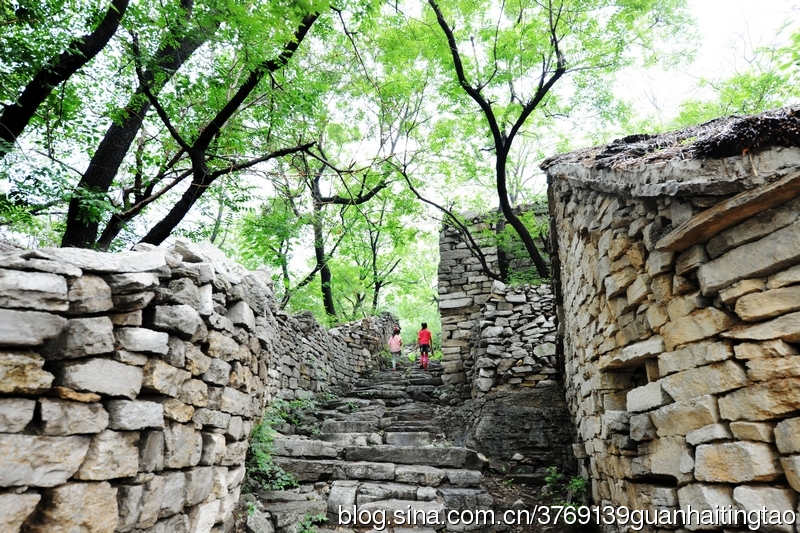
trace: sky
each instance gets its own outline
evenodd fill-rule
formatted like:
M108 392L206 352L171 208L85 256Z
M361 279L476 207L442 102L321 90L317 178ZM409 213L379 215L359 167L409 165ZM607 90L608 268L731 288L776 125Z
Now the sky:
M639 83L633 87L631 97L642 112L660 112L667 119L674 115L679 104L687 99L702 96L696 86L699 78L723 78L731 76L736 69L744 66L743 54L755 47L766 46L774 42L776 31L786 21L793 20L795 29L800 18L800 0L688 0L696 20L701 42L694 62L678 72L655 74L640 73Z

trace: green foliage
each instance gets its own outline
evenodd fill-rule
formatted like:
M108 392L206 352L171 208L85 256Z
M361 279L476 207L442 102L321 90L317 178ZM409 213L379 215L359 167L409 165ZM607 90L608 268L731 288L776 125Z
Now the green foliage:
M276 421L266 413L261 421L255 424L250 436L250 443L245 465L247 476L244 489L250 492L258 490L282 490L286 488L297 486L297 481L292 474L287 472L273 460L273 444L275 433L270 424Z
M549 466L545 478L546 487L558 504L573 506L579 504L585 500L588 483L585 479L579 476L575 476L568 478L558 470L557 466Z
M317 524L322 523L328 520L327 516L324 514L320 514L314 515L306 514L303 518L298 525L298 533L318 533Z

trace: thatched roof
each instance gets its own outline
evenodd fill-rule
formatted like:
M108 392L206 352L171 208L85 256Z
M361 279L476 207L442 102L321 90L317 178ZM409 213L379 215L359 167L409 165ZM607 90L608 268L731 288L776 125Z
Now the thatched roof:
M548 158L540 166L545 170L557 164L568 163L579 163L599 169L623 169L632 165L654 163L677 159L722 158L747 154L754 151L771 147L800 147L800 105L773 110L750 116L732 116L716 119L700 125L672 132L653 135L646 134L632 135L614 141L607 145L588 148Z
M677 131L654 135L633 135L616 140L607 145L583 149L546 159L541 165L551 179L568 179L572 186L587 187L601 191L647 197L667 195L726 195L757 187L800 168L800 105L765 112L749 116L734 116L717 119L700 125Z

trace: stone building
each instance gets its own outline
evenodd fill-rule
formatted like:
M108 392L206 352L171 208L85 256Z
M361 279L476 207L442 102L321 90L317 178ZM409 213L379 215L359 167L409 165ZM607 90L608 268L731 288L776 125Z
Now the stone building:
M558 258L559 326L563 343L567 399L578 436L576 452L596 503L653 511L728 509L752 511L764 508L785 518L797 511L800 482L800 179L800 108L789 108L754 116L727 118L682 131L654 136L636 136L545 160ZM738 530L746 525L730 526L731 516L717 516L710 526L687 525L687 529ZM794 523L760 526L761 531L796 531ZM676 528L661 519L665 531Z

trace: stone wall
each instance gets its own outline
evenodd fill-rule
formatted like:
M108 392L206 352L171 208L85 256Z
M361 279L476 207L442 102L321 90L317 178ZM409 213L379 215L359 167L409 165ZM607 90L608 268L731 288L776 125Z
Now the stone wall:
M349 386L363 372L380 364L379 352L396 321L389 316L348 324L328 333L307 314L292 316L279 310L263 274L244 271L213 247L179 242L173 251L144 246L139 251L113 254L74 249L48 249L2 253L0 261L0 532L49 533L63 531L177 533L228 532L232 525L231 511L239 496L250 429L273 397L300 398Z
M555 361L546 359L555 355L553 343L555 330L552 295L549 286L523 287L507 290L504 284L487 276L479 260L471 251L466 240L454 226L445 226L440 234L440 260L438 274L439 308L442 318L443 382L461 392L462 398L481 396L496 387L502 390L519 386L535 386L537 382L548 380L543 376L555 373ZM480 245L488 266L494 272L499 272L498 248L481 237L481 232L496 231L496 224L470 211L463 215L470 232ZM528 258L508 257L511 271L518 271L531 266Z
M797 510L800 481L800 311L800 149L776 148L724 159L666 160L615 165L602 164L600 154L621 152L603 147L546 162L560 270L567 398L581 442L576 448L584 476L590 479L595 504L627 505L629 509L658 510L693 509ZM763 531L796 531L792 524ZM720 525L701 529L731 530Z
M522 387L556 387L561 381L556 355L556 330L554 310L554 299L550 286L546 284L530 287L507 287L499 281L493 281L490 297L481 308L480 319L473 326L470 337L469 351L464 363L467 380L471 385L471 397L480 397L492 391L513 390Z
M549 284L533 286L508 286L485 275L477 258L472 255L460 233L452 227L445 227L440 236L439 296L442 321L443 381L460 391L461 399L450 399L451 405L461 404L448 411L439 422L453 441L481 452L492 458L494 467L521 483L544 484L549 467L556 467L572 476L576 471L572 446L575 436L566 402L556 349L555 297ZM466 219L473 235L495 228L477 215L467 214ZM485 245L482 249L490 268L499 271L497 249ZM511 270L529 267L529 260L510 257Z

